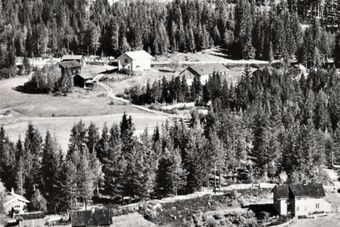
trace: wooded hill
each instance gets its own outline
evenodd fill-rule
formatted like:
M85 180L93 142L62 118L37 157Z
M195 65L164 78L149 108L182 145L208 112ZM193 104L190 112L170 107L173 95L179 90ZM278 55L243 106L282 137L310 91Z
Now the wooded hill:
M213 2L193 0L177 0L166 3L131 1L117 2L111 5L106 0L90 1L68 0L42 1L24 0L0 0L0 65L2 77L14 75L15 56L37 57L50 55L59 56L65 53L106 55L117 56L130 49L144 49L154 55L167 53L169 51L194 52L214 46L220 46L228 53L231 58L241 58L248 59L253 58L269 60L273 58L291 58L298 51L304 48L305 41L299 21L303 14L299 10L310 7L308 5L300 7L301 1L269 5L265 10L260 6L266 2L245 0L233 1L226 1L218 0ZM320 40L314 40L324 46L317 46L317 52L313 47L309 54L316 52L326 57L334 56L335 35L325 30L322 19L317 21L312 20L312 24L319 23L318 29L322 30Z

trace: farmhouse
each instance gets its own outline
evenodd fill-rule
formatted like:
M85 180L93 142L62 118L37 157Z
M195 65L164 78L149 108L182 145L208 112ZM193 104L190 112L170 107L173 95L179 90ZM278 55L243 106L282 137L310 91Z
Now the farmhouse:
M40 212L40 211L38 212L34 212L19 214L15 215L14 218L20 224L17 226L22 227L43 227L45 226L45 222L44 220L45 216L44 212Z
M285 216L290 214L294 216L305 216L310 215L314 213L325 213L331 211L331 207L330 203L325 200L325 192L323 188L322 184L317 184L290 184L278 185L273 188L274 200L274 206L278 213Z
M26 208L28 203L31 203L23 196L15 193L13 189L5 195L4 200L3 206L4 208L4 212L6 215L10 215L12 212L17 213L23 213Z
M138 71L142 71L151 69L151 62L152 56L145 51L144 50L140 50L140 51L127 52L118 57L118 70L121 71L126 71L126 73L132 74Z
M61 62L63 62L76 61L82 65L83 65L85 64L85 60L84 56L80 55L64 55L62 58Z
M202 84L204 84L208 81L209 77L210 76L214 73L218 73L222 75L227 75L228 71L228 69L222 64L215 63L213 64L203 64L192 66L190 66L183 70L179 75L181 77L185 76L185 77L187 81L188 85L191 85L193 80L195 76L199 76Z
M112 223L112 216L109 209L96 209L94 208L90 210L74 211L72 211L70 217L71 217L71 221L72 227L83 227L102 226L110 226Z

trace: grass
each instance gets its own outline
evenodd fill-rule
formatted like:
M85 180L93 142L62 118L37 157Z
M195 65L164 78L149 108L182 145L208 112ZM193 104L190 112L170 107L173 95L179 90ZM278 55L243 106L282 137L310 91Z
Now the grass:
M63 150L66 150L71 129L74 123L82 119L87 125L93 121L100 129L106 121L109 126L114 122L120 122L123 112L131 114L136 127L136 135L142 132L147 125L150 129L165 121L165 116L158 115L151 113L147 113L122 102L118 101L111 101L106 95L106 91L99 87L95 87L94 91L87 91L83 89L75 89L74 92L65 97L60 97L51 95L29 94L19 92L13 89L17 86L24 84L28 79L27 77L19 77L0 81L0 125L3 125L9 137L12 141L16 141L19 135L24 137L28 122L32 122L43 134L48 130L55 135Z
M134 111L140 112L118 101L115 101L114 105L110 105L110 99L105 95L106 91L99 87L95 87L93 92L78 88L75 88L73 92L69 94L65 97L46 94L30 94L22 93L13 89L13 88L24 83L29 79L26 77L20 77L12 79L0 81L0 115L3 114L17 116L45 117L54 116L86 116L112 114Z

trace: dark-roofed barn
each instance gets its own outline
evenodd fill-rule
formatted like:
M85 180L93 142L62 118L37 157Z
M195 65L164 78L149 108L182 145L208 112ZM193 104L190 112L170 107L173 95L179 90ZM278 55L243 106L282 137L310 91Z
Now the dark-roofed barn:
M83 87L81 88L88 87L92 87L93 85L93 75L92 75L88 73L80 73L82 74L78 74L73 77L73 80L74 86L79 87Z
M201 64L193 66L190 66L183 70L179 75L181 77L185 76L185 77L189 86L190 85L192 84L193 78L199 76L202 84L205 84L209 78L213 73L218 73L222 75L226 75L228 73L228 69L222 64L216 63L212 63L214 64Z
M106 226L110 226L112 223L112 216L110 211L111 210L103 208L105 209L97 209L78 211L72 211L71 214L71 219L72 227L91 227L95 226L97 227Z
M331 211L331 207L330 203L325 200L325 192L323 188L322 184L317 184L288 184L278 185L273 189L274 197L274 206L277 211L280 215L306 216L315 213L323 213Z

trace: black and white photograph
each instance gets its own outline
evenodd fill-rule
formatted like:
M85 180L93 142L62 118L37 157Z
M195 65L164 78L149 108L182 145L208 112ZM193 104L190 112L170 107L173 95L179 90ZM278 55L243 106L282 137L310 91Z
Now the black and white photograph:
M340 0L0 0L0 227L279 227L340 227Z

